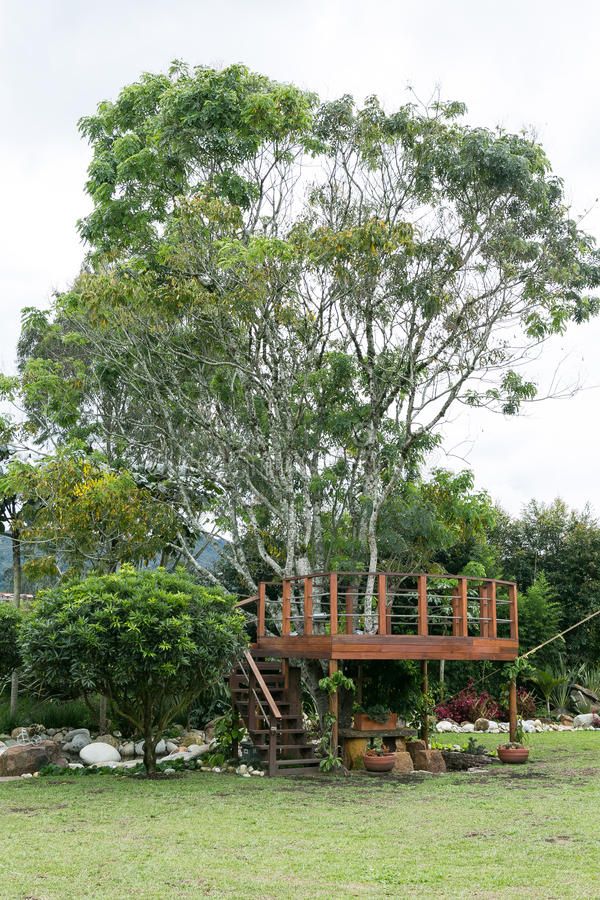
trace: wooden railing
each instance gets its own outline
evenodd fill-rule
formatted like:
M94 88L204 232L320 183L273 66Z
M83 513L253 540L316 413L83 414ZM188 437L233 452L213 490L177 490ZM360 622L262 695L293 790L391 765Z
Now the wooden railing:
M375 634L382 636L404 635L461 637L502 638L518 641L517 587L514 582L470 576L454 576L441 574L379 572L329 572L287 578L277 582L261 582L256 596L241 602L241 606L256 603L256 632L259 639L267 634L278 634L284 637L344 634L348 635Z

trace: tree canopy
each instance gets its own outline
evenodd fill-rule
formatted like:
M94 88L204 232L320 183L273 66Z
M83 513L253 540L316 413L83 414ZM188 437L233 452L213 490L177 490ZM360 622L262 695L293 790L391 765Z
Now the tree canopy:
M248 590L256 586L256 565L278 575L318 570L347 561L374 570L383 553L394 553L388 530L451 410L461 403L516 414L537 392L522 366L543 340L598 313L599 251L570 215L561 183L543 150L531 136L470 126L461 103L437 101L426 107L414 101L389 111L373 96L360 105L348 95L331 102L237 66L216 70L176 63L167 74L147 74L79 123L93 150L87 185L94 209L79 225L90 251L86 268L48 313L26 311L20 346L20 377L4 387L25 407L34 439L62 443L75 437L170 505L179 521L174 543L190 567L211 578L196 558L198 535L210 527L231 537L228 564Z

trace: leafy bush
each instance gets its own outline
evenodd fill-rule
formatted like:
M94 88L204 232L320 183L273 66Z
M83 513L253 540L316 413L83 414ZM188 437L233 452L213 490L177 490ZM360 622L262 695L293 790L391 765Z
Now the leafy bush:
M40 700L21 695L17 713L13 716L10 712L10 705L8 699L0 703L0 733L8 733L16 727L40 723L47 728L61 728L65 726L70 728L85 727L92 729L97 728L99 718L97 709L81 700L64 701L60 700Z
M438 719L448 719L460 723L464 721L474 722L481 717L495 720L503 718L504 712L499 703L486 691L476 691L473 679L470 679L466 687L452 698L439 704L435 708L435 713Z
M19 628L22 617L21 612L11 602L0 601L0 683L15 669L21 666L21 659L17 640Z
M535 717L537 707L536 698L533 693L522 687L517 687L517 713L521 718L530 719Z
M118 573L92 577L40 593L21 629L21 645L25 667L47 691L61 691L66 683L82 694L94 692L108 696L115 710L144 737L144 761L148 774L156 772L156 744L162 732L180 711L187 708L195 698L221 681L246 643L243 617L234 607L234 598L217 589L199 586L182 568L171 574L160 568L152 571L138 571L124 565Z

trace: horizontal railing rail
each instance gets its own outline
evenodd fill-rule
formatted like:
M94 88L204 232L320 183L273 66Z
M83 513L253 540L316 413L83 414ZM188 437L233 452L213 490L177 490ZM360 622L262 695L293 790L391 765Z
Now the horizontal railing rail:
M345 572L319 572L260 583L257 594L240 602L237 606L244 607L256 602L256 631L258 640L268 633L285 637L320 635L402 635L460 637L518 640L517 586L515 582L469 575L452 575L443 573Z

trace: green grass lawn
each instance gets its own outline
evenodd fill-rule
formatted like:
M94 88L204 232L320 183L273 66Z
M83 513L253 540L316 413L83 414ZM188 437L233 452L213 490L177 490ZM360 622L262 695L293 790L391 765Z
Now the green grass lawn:
M531 737L531 764L518 767L495 767L490 772L393 780L363 775L340 779L249 779L190 772L176 779L148 781L108 776L42 778L0 784L0 898L173 898L198 896L248 898L378 897L577 898L600 897L600 732L539 734ZM497 735L484 740L495 747Z

